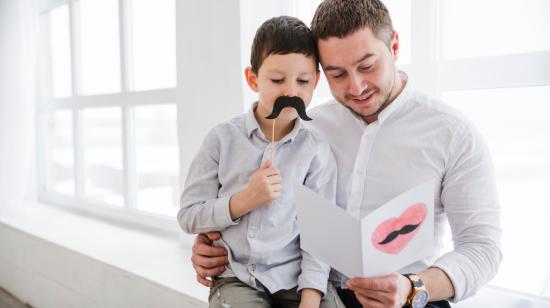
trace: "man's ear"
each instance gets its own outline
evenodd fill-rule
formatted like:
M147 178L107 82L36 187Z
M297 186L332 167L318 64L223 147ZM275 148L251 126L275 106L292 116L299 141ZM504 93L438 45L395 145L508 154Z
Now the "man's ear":
M254 92L258 92L258 86L257 79L257 75L253 72L251 67L249 66L247 67L246 67L244 72L246 81L249 86Z
M399 54L399 49L400 45L399 44L399 40L397 31L394 31L391 43L390 50L394 59L394 62L398 60Z

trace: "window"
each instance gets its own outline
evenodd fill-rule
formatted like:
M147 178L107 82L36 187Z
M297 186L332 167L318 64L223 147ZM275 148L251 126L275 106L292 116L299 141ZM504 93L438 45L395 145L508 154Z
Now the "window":
M46 190L69 196L73 194L75 189L74 172L74 157L72 127L72 115L70 111L64 110L59 110L43 116L45 129L44 134L46 135L44 139L47 143L44 146L45 151L43 157L47 169L45 182Z
M490 0L486 1L462 0L430 1L418 2L390 0L383 0L388 7L400 39L400 58L397 65L407 73L416 88L441 98L466 114L480 130L492 152L502 213L504 259L498 275L490 284L507 289L538 296L550 297L550 254L543 243L548 242L543 227L550 216L550 202L543 193L550 185L550 107L547 103L550 91L550 41L547 34L550 30L550 23L546 16L550 9L550 2L543 0L511 1ZM302 1L284 1L276 8L263 9L257 4L245 2L241 17L243 24L255 29L268 17L285 14L296 16L309 24L320 0ZM326 82L321 81L316 90L312 106L332 97ZM248 50L254 33L243 28L243 51ZM243 56L243 65L248 65L248 57ZM447 248L453 247L449 235ZM252 17L251 11L256 12L257 20ZM258 11L266 13L261 17Z
M503 288L539 296L550 297L550 255L544 245L535 244L548 242L541 229L550 215L550 203L543 193L550 185L550 122L547 115L550 111L546 98L550 93L550 53L550 40L544 38L550 29L550 24L544 14L550 7L547 1L531 0L520 2L510 0L477 2L448 0L439 3L438 34L439 40L434 44L438 51L436 60L427 65L433 68L431 75L419 73L425 84L433 84L430 91L466 114L480 130L492 153L502 214L503 237L502 241L504 258L499 272L491 284ZM498 6L498 15L494 12ZM468 22L464 22L466 15Z
M548 116L550 109L545 98L550 96L550 86L532 87L455 91L444 92L442 98L462 110L478 126L492 151L500 201L503 210L502 225L504 232L503 251L505 256L500 272L492 284L528 293L543 294L550 296L544 289L550 272L550 251L536 244L547 241L541 228L550 216L550 205L546 200L545 191L550 185L550 176L547 171L550 170L550 122ZM529 252L529 261L525 262L526 252Z
M40 47L44 55L39 64L41 78L38 99L39 196L41 200L61 204L155 226L167 226L166 221L173 221L178 208L179 180L179 150L177 138L177 125L175 45L175 0L154 1L150 0L70 0L56 2L40 14L41 30Z

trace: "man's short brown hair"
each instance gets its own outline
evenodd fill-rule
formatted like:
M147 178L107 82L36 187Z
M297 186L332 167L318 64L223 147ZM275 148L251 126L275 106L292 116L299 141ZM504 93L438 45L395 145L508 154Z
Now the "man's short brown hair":
M278 16L270 19L264 22L257 31L254 38L251 51L251 71L257 74L262 63L265 58L272 54L281 54L297 53L313 57L316 63L318 63L318 57L317 48L310 29L298 18L287 16Z
M312 21L311 28L313 34L316 41L333 37L342 38L365 27L370 28L374 35L385 43L389 48L392 40L394 31L389 13L384 4L378 0L325 0L317 8Z

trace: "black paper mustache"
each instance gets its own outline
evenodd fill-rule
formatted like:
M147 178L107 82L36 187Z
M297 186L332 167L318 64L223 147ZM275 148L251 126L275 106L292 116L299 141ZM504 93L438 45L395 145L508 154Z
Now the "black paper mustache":
M288 107L293 107L297 112L300 118L306 121L313 120L309 118L306 112L305 104L301 98L297 96L292 97L284 96L280 96L275 100L272 112L269 116L265 117L267 119L274 119L278 117L283 108Z
M415 230L420 224L415 224L417 225L407 225L401 228L400 230L391 232L384 240L378 243L378 244L383 245L387 244L394 240L395 239L400 235L404 235L409 233Z

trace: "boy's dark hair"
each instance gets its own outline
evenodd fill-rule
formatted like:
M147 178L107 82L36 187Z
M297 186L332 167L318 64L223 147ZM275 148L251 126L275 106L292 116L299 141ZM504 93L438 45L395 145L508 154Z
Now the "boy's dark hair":
M318 57L316 45L310 30L302 21L297 18L288 16L278 16L270 19L264 22L257 31L252 44L251 53L251 69L256 75L265 58L272 54L281 54L298 53L307 56L313 56L317 68L318 62Z
M390 48L391 43L394 31L389 13L384 4L378 0L325 0L317 8L312 21L311 30L316 41L330 37L335 37L342 38L347 35L366 27L370 28L375 36L386 44Z

